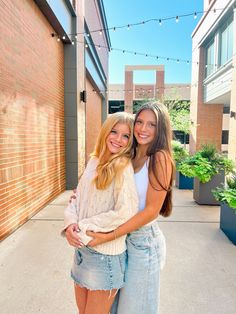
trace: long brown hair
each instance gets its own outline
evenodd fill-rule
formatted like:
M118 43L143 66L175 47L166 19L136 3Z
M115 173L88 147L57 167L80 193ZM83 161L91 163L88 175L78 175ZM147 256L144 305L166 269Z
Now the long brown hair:
M162 191L164 189L167 193L161 209L160 214L165 217L169 216L172 211L172 194L173 174L174 164L172 156L172 151L171 144L172 134L169 115L168 111L165 105L161 103L155 102L147 103L141 106L137 112L135 118L134 124L135 124L140 113L144 110L150 110L155 114L157 127L156 130L156 134L153 141L150 144L147 151L147 155L150 159L149 164L149 181L152 187L156 190L160 190L150 179L150 172L154 175L155 179L160 186ZM161 154L165 161L165 169L162 171L166 173L168 160L171 161L172 171L170 183L166 186L162 183L160 181L157 170L157 165L158 159L156 153ZM134 149L134 156L135 158L138 145L137 141L134 136L134 141L133 145Z
M94 180L95 184L97 188L102 190L107 188L111 183L114 178L119 185L119 180L123 169L127 166L131 159L131 151L133 139L132 135L133 131L134 118L131 114L124 112L118 112L113 114L112 114L107 118L103 124L98 136L93 153L92 152L91 157L96 156L99 160L96 170L97 170L97 175ZM130 130L130 135L127 146L122 149L119 153L111 155L107 161L105 157L107 150L106 140L112 129L117 123L127 124Z

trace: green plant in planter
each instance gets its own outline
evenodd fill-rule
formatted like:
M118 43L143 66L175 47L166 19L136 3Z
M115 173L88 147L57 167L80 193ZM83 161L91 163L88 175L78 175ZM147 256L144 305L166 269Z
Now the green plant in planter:
M184 175L188 177L197 177L200 182L204 183L209 182L214 175L219 173L222 169L227 174L233 170L234 166L232 161L228 159L223 155L217 152L216 146L208 144L201 147L203 148L193 155L188 157L182 162L178 166L178 170Z
M180 163L188 157L189 155L187 151L182 145L179 141L174 141L173 139L172 144L173 157L174 159L176 164L176 168L177 167L179 163Z
M215 198L219 201L227 204L228 206L234 210L234 211L236 215L236 173L235 173L230 176L226 178L226 186L221 187L217 187L216 189L212 191Z

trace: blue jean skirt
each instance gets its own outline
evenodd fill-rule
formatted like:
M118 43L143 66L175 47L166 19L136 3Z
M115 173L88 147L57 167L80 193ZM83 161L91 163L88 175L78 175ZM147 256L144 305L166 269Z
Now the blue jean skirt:
M85 246L80 249L75 249L74 260L71 272L71 276L75 283L82 287L86 288L90 290L106 290L119 289L124 286L124 278L127 255L126 251L121 254L117 255L108 255L102 254L96 251L90 247Z

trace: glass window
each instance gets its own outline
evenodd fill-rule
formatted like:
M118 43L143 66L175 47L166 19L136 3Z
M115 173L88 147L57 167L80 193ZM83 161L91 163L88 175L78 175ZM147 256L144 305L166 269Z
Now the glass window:
M229 114L230 112L230 107L228 106L224 106L223 109L223 114Z
M113 114L112 113L124 111L124 101L122 100L109 100L108 104L109 108L109 114Z
M173 138L178 141L182 144L189 144L189 134L186 134L182 131L178 131L174 130L173 133Z
M227 130L223 130L222 133L222 144L228 144L229 131Z
M212 42L206 47L206 67L205 76L207 77L214 72L215 68L215 61L214 63L215 57L215 48L214 41L210 41Z
M224 65L227 61L231 59L233 55L233 23L232 21L225 24L220 33L220 65Z

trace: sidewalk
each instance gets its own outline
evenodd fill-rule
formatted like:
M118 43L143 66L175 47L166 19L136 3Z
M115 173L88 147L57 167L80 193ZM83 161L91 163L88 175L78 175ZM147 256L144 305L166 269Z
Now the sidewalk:
M219 229L219 207L200 206L193 202L191 191L174 190L174 206L173 215L167 219L160 217L160 226L166 236L167 244L167 263L162 273L161 284L161 303L160 314L236 314L236 248ZM60 235L60 231L63 224L63 210L72 192L66 191L0 244L0 308L1 314L33 314L37 313L50 314L76 314L73 291L73 287L69 274L73 254L73 250Z

